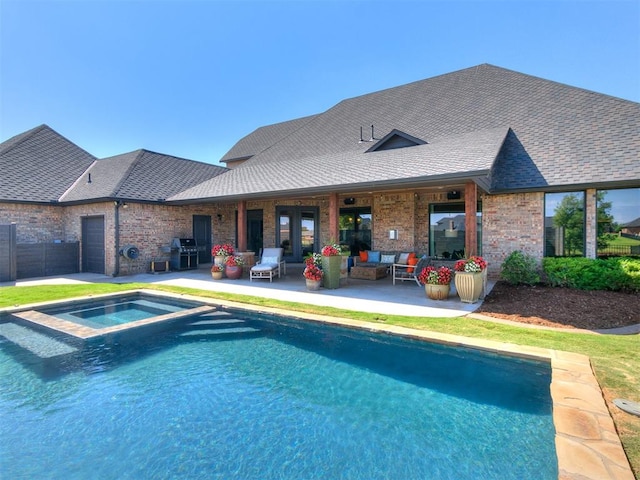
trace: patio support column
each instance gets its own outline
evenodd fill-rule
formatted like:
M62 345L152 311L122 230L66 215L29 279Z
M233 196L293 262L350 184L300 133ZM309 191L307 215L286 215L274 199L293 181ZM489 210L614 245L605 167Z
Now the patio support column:
M477 221L476 217L477 201L477 185L471 181L466 183L465 188L465 252L467 257L474 255L477 255Z
M239 252L245 252L247 249L247 212L246 201L243 200L238 202L237 208L238 210L237 222L238 242L237 248Z
M331 193L329 196L329 238L326 243L330 241L339 242L339 216L338 197L338 193Z

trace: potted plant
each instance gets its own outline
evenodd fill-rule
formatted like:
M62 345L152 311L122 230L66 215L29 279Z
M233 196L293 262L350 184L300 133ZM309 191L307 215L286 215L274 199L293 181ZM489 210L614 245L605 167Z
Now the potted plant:
M305 261L306 266L303 272L303 276L305 277L307 289L311 291L315 291L319 289L321 285L323 277L323 270L315 263L313 261L309 262Z
M454 264L455 278L454 282L458 294L462 302L469 303L474 303L478 301L483 290L486 274L487 262L480 256L469 256L471 257L459 260Z
M220 265L214 263L211 268L212 279L217 280L222 279L224 270L224 265Z
M227 257L226 256L225 267L226 276L231 279L237 279L241 278L243 272L244 258L241 256L236 256L232 255Z
M214 258L214 263L216 264L225 265L227 257L232 256L235 254L234 248L231 244L227 243L225 244L217 244L212 247L211 254Z
M443 300L448 298L450 291L450 285L452 277L452 270L445 266L438 268L431 266L429 266L422 269L417 278L420 283L425 286L425 292L428 298L435 300Z
M334 289L339 287L341 266L342 262L341 251L341 247L337 244L333 243L323 247L321 251L321 255L322 269L324 273L323 278L323 288Z

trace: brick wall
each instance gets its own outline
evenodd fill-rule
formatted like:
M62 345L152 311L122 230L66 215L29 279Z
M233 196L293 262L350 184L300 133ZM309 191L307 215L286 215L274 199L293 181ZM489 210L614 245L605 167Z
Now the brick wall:
M64 207L59 206L16 204L0 204L0 223L17 223L17 243L50 242L54 240L73 241L81 241L81 217L86 216L103 215L105 220L105 272L111 275L116 274L118 261L120 275L149 271L151 261L169 260L169 254L162 250L176 237L192 237L192 215L210 215L212 219L212 243L235 243L236 227L236 203L209 205L173 206L150 204L128 203L128 208L119 208L120 248L129 243L140 249L140 257L133 261L116 254L115 237L115 204L110 202ZM544 231L544 193L539 193L483 195L483 254L490 263L490 275L496 275L504 258L516 248L541 260L543 253ZM380 193L356 196L354 207L371 206L373 219L372 248L383 251L413 251L426 254L429 249L429 204L434 203L447 203L446 192L425 193L408 190L404 192ZM262 209L264 224L264 247L274 247L277 226L276 207L282 205L318 206L320 211L320 229L318 233L321 245L329 242L328 196L311 199L295 199L247 202L247 209ZM587 220L590 224L596 208L589 203L592 191L587 193ZM390 240L388 232L392 229L398 230L398 240ZM339 206L343 205L343 197L339 197ZM589 251L595 248L588 244Z
M489 275L496 276L500 271L500 265L511 252L519 250L539 260L543 258L544 248L544 192L531 193L496 195L484 195L483 200L483 234L483 255L489 263Z
M58 206L4 203L0 203L0 224L16 223L16 243L42 243L53 242L54 240L71 241L78 240L74 238L67 237L64 222L65 214L64 207Z

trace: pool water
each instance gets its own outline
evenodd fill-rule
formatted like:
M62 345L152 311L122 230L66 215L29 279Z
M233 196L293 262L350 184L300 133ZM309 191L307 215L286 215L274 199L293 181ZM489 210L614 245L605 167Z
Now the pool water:
M175 328L149 335L119 336L86 345L84 349L43 365L6 342L0 342L0 478L100 479L195 478L220 479L502 479L558 479L550 396L550 368L548 364L339 328L315 325L277 317L247 317L233 312L228 319L243 328L229 328L229 323L191 318Z
M191 308L191 304L166 303L159 299L148 299L140 295L128 297L119 297L86 303L47 309L43 310L47 314L85 326L99 329L143 320L158 316L181 311Z

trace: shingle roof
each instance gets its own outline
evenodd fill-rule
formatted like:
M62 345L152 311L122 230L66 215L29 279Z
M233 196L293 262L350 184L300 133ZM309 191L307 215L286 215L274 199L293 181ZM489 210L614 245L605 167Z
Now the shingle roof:
M372 143L360 143L360 127L374 125L376 138L381 138L395 129L432 144L444 139L452 150L439 152L438 161L455 166L448 174L459 175L468 170L472 175L473 165L466 165L459 152L474 148L474 132L510 128L511 132L488 177L481 180L482 186L493 192L578 187L584 185L616 186L640 180L640 104L577 88L489 65L478 66L342 101L323 113L295 121L286 129L283 124L263 127L243 138L223 159L250 157L247 161L219 179L206 183L174 197L181 200L192 198L211 198L225 194L250 194L273 190L292 191L315 187L325 181L327 187L357 185L369 179L367 172L378 170L377 180L388 180L396 174L400 183L407 180L403 173L424 176L426 163L434 163L434 158L418 156L431 150L427 146L410 147L404 152L389 153L380 162L367 151ZM412 169L392 163L404 160L404 156L412 157ZM462 146L449 139L457 136L472 143ZM340 178L325 173L339 167Z
M90 166L96 158L91 155L56 132L45 124L6 140L0 146L0 200L11 201L46 202L57 201L60 197L74 182L80 173Z
M132 200L151 201L163 200L182 191L227 171L226 168L144 150L139 150L132 152L96 161L63 196L60 201L71 202L105 198L116 198ZM89 184L89 173L92 177Z
M405 148L377 151L364 154L367 164L356 168L348 168L352 153L337 152L303 159L304 168L300 166L300 160L292 157L284 158L277 162L256 162L248 161L224 174L176 195L168 200L181 200L212 197L239 197L306 193L339 190L347 187L351 189L369 189L375 186L422 184L438 181L443 178L468 177L475 176L486 177L508 134L508 128L502 127L459 135L439 138L428 144Z
M291 134L317 116L313 115L258 128L250 134L239 140L223 157L220 161L225 162L235 160L249 158L261 152L280 141L282 139Z
M640 217L637 218L625 224L621 226L625 227L630 228L635 228L640 227Z

